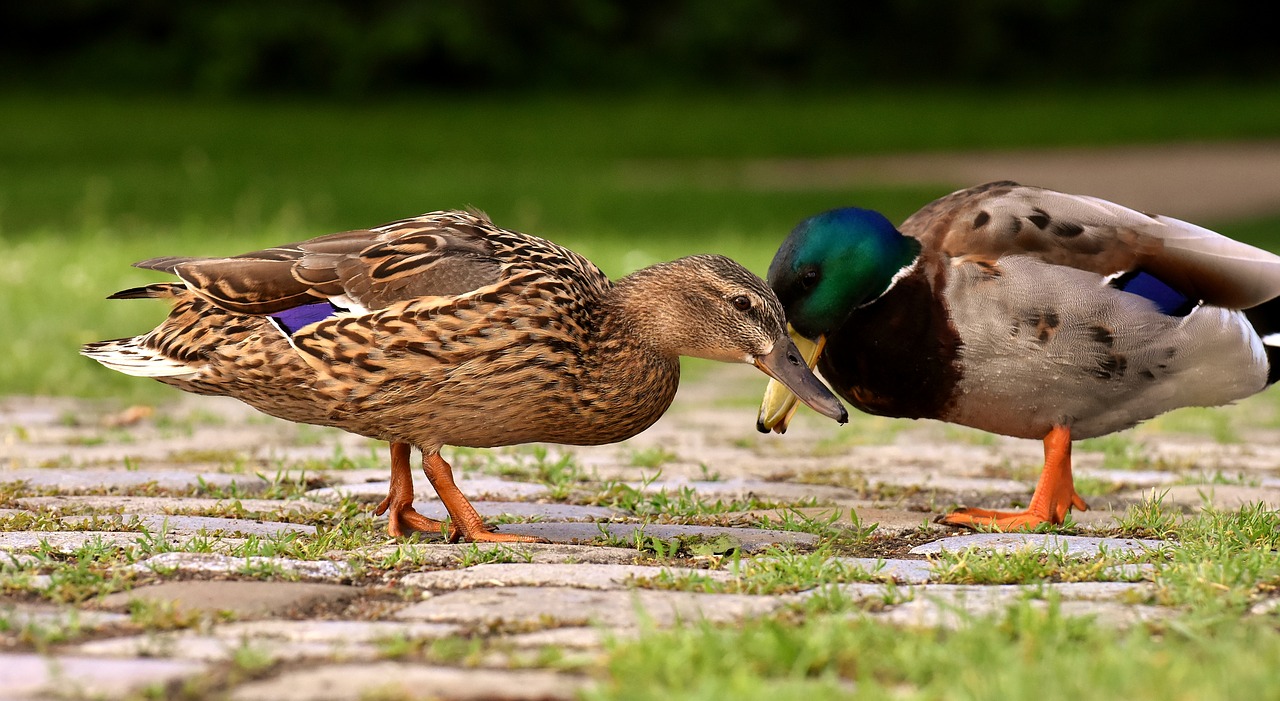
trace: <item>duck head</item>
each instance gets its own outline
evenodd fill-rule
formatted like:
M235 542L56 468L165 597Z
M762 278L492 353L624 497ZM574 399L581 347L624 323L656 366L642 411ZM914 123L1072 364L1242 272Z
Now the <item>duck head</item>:
M629 306L630 334L646 339L664 353L752 364L801 401L822 414L845 424L848 411L807 366L787 331L783 309L775 294L763 280L726 256L699 255L651 266L619 280L616 287Z
M877 299L891 287L897 275L911 266L921 251L919 241L901 234L887 218L876 211L851 207L827 211L804 220L789 235L780 247L769 268L768 281L784 308L790 335L809 368L815 367L824 348L827 335L844 323L852 311ZM758 419L758 430L784 433L796 407L795 398L782 386L770 382Z

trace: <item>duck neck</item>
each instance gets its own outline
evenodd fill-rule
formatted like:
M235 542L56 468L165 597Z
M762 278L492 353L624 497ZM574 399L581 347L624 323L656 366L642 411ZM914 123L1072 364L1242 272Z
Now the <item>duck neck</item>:
M619 436L613 440L629 437L647 428L665 412L674 398L679 383L680 365L678 347L669 339L670 331L664 328L643 290L625 277L610 288L598 302L589 343L585 344L580 392L584 405L610 424L610 433Z
M653 284L641 275L633 274L617 281L603 298L599 308L597 347L615 363L625 367L627 361L675 373L678 379L680 348L687 346L689 330L670 319L670 313L654 304L653 299L671 299L653 288Z

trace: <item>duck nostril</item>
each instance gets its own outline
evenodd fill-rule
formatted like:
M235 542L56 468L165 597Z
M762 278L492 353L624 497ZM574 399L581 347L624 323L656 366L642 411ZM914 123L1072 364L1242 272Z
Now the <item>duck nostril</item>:
M800 360L795 354L789 353L787 356L787 360L793 365L800 366Z

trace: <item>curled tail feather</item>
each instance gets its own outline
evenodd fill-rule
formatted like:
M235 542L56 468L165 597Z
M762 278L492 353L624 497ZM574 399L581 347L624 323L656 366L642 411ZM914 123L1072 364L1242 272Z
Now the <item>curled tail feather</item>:
M93 359L110 369L129 375L141 377L184 377L196 374L198 369L185 362L165 356L143 345L141 337L132 337L84 344L81 349L81 354Z
M180 292L185 291L186 287L184 283L157 283L149 285L122 290L107 297L107 299L169 298L179 297Z

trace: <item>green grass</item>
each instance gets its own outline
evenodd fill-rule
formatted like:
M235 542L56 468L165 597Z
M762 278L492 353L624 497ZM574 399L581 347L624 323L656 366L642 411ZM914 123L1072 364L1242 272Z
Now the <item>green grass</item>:
M875 92L863 94L715 96L445 98L354 104L291 102L186 102L157 98L0 96L0 335L6 363L0 364L0 394L35 393L117 397L123 401L155 401L176 394L154 383L113 374L76 355L80 343L144 332L165 314L162 304L103 300L112 291L158 279L158 275L126 267L134 260L169 254L227 254L347 228L367 226L433 209L478 205L503 225L552 238L594 258L611 276L691 252L727 252L762 273L780 239L801 217L849 202L877 208L898 220L955 184L850 189L824 184L767 186L751 179L748 166L758 159L816 158L917 150L1058 147L1193 140L1272 138L1280 136L1280 94L1259 89L1202 86L1138 92L1107 90L1045 93ZM1274 240L1280 221L1273 218L1224 230L1264 244Z
M766 699L770 701L856 698L861 699L1037 699L1041 701L1070 701L1081 698L1142 700L1263 698L1274 691L1274 661L1280 653L1280 634L1267 622L1255 621L1218 626L1211 636L1171 629L1118 631L1094 621L1062 618L1053 606L1042 612L1026 604L1012 608L1005 614L955 631L900 628L854 616L832 615L814 617L797 624L775 619L746 621L738 630L703 625L646 634L636 641L617 644L609 664L609 681L585 696L593 701L664 699Z
M989 617L977 617L955 630L902 627L879 622L871 615L879 606L855 602L834 588L779 614L730 626L704 625L647 631L636 639L613 643L604 682L586 696L593 701L660 699L833 699L848 698L893 700L1034 698L1049 701L1083 698L1144 700L1249 698L1274 692L1274 660L1280 653L1280 627L1275 616L1243 616L1250 605L1274 598L1280 585L1280 513L1257 507L1201 514L1175 523L1155 500L1132 510L1130 524L1135 530L1156 529L1180 545L1135 557L1104 558L1090 562L1031 552L1004 554L972 551L938 558L944 580L953 583L1026 583L1112 579L1102 570L1109 564L1146 560L1155 566L1154 602L1172 608L1173 618L1119 630L1103 618L1061 616L1052 591L1030 595L1048 600L1043 608L1022 600ZM647 584L700 591L780 591L867 578L813 555L786 555L753 560L740 568L743 577L727 584L689 576L656 581Z

